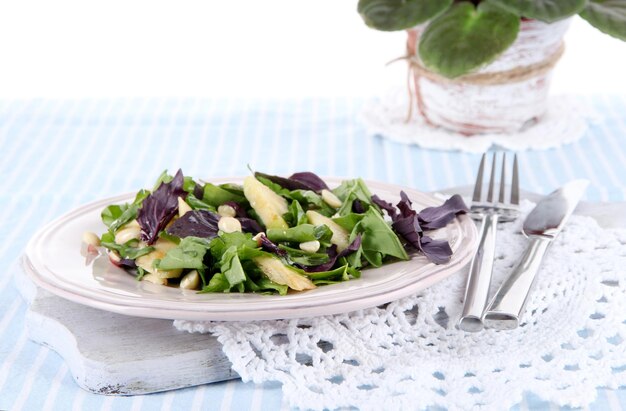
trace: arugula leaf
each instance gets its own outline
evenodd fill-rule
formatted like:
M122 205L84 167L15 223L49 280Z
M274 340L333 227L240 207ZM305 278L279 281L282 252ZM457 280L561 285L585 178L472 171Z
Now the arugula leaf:
M258 291L277 291L279 295L286 295L288 291L289 287L286 285L278 284L265 277L263 277L256 281L256 285L257 285L259 289Z
M316 210L321 214L328 217L335 214L335 209L331 207L323 200L321 196L314 192L309 190L294 190L289 193L288 198L298 201L308 210Z
M289 212L283 215L283 219L287 222L289 226L297 226L301 224L304 224L308 222L305 212L301 205L299 201L293 200L289 207Z
M123 204L119 205L115 204L114 205L110 205L105 208L101 213L101 218L104 224L109 228L115 221L119 219L124 212L128 209L129 205L127 204Z
M355 213L349 213L343 216L332 218L333 221L343 228L350 232L352 232L355 226L363 219L364 215Z
M103 223L108 227L111 232L116 232L120 227L136 218L139 206L141 205L143 201L150 193L148 190L141 190L136 194L135 198L131 204L111 205L107 207L102 211L101 216Z
M205 267L203 263L204 257L208 249L209 249L210 241L204 238L192 237L184 237L178 246L169 250L165 256L160 261L157 266L158 269L163 270L186 269L202 269Z
M404 247L398 237L384 220L380 214L372 207L365 213L363 218L358 224L359 230L363 235L361 244L365 258L374 266L378 266L382 265L382 259L386 256L392 256L404 260L409 259Z
M141 281L144 276L147 272L141 267L137 266L137 272L136 279L137 281Z
M172 176L168 174L167 169L160 174L154 184L152 191L155 191L161 184L165 184L169 183L173 180Z
M197 198L193 193L189 193L191 194L188 194L185 200L193 210L208 210L206 211L216 212L216 208L213 206L202 200Z
M237 247L233 245L228 248L223 254L220 263L221 271L228 282L231 288L238 285L247 279L237 252Z
M257 242L252 239L252 235L248 233L235 232L231 233L223 233L219 236L212 239L210 246L211 254L216 261L220 261L223 255L229 248L234 247L242 253L248 252L249 254L244 254L245 259L252 258L248 256L255 254L248 251L250 250L259 251Z
M193 194L198 184L194 181L192 177L186 176L184 179L183 188L187 193L192 194Z
M206 183L204 187L204 191L202 201L212 206L216 207L230 201L241 202L245 202L246 200L242 193L241 196L237 193L227 190L221 186L217 186L210 183Z
M304 250L289 247L282 244L278 246L282 250L286 251L289 259L294 263L304 266L317 266L328 262L331 259L327 253L313 253L302 251Z
M352 267L348 264L346 264L333 270L328 271L316 272L309 272L299 271L303 274L310 278L314 282L321 280L346 281L352 277L356 278L360 277L360 272L356 269Z
M368 210L372 205L371 199L372 195L365 183L361 178L354 179L343 181L338 187L333 190L333 192L342 202L342 206L337 211L340 217L353 212L353 204L358 200L363 209Z
M109 232L103 234L101 238L101 245L106 248L110 250L116 251L123 259L131 259L133 260L139 257L147 254L153 251L155 248L150 246L141 248L137 248L138 241L134 239L129 241L124 244L117 244L115 241L115 237L113 233Z
M224 274L220 273L215 273L209 281L208 285L204 286L200 292L198 293L226 292L230 289L230 285Z
M277 291L279 295L286 295L288 291L289 287L286 285L278 284L263 276L259 276L259 278L253 280L248 276L244 283L245 291L250 292L266 294L275 294ZM244 267L247 274L249 267Z
M219 188L239 197L243 199L244 203L248 202L247 201L244 194L243 187L242 185L233 183L225 183L219 185Z

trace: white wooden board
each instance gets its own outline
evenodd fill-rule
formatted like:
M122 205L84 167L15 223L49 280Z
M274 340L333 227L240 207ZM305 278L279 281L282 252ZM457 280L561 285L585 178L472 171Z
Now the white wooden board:
M221 346L215 337L204 334L192 334L175 330L171 320L150 319L126 316L99 310L70 302L38 288L20 270L15 277L15 283L29 305L25 324L29 338L54 350L65 360L75 381L84 389L94 393L112 395L126 395L143 394L180 388L236 378L237 374L231 370L231 364L222 352Z

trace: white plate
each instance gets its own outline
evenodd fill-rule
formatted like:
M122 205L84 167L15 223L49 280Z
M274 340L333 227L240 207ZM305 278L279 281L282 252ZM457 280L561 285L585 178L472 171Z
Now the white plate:
M126 194L85 205L46 225L35 234L28 244L23 261L26 271L36 284L53 293L72 301L104 310L132 316L172 319L238 321L308 317L341 313L380 305L414 293L439 281L463 267L471 259L476 243L476 229L469 216L461 215L445 228L429 233L435 238L447 238L454 253L450 262L445 265L430 264L422 255L413 255L410 260L392 263L379 268L363 270L361 278L337 284L321 286L316 289L284 296L234 293L199 294L193 291L136 281L133 276L111 264L105 256L89 264L80 251L82 234L86 231L101 233L106 229L100 218L100 211L109 204L131 201L135 194ZM366 182L372 192L395 204L400 200L399 193L403 189L413 201L416 211L428 206L439 205L441 201L429 195L407 188L376 182ZM243 178L211 179L212 183L241 182ZM339 184L340 178L327 178L330 184Z

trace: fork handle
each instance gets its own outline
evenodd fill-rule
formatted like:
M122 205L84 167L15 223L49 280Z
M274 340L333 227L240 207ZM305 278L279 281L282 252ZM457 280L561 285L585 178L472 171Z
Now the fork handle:
M470 269L467 281L462 314L458 324L460 329L470 332L477 332L482 330L484 326L481 319L487 302L495 255L495 249L498 215L489 213L484 215L482 220L479 245L476 252L471 262Z
M538 237L532 237L516 268L500 287L486 310L483 320L485 324L491 328L500 329L513 329L518 326L524 312L525 306L534 283L544 255L547 250L550 243L549 239Z

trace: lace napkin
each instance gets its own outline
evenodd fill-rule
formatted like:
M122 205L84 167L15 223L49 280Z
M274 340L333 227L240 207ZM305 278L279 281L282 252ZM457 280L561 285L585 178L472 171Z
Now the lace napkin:
M585 135L588 121L595 121L600 117L592 108L571 96L560 96L550 97L546 114L535 124L517 133L499 134L483 134L470 137L427 124L419 114L414 112L410 121L406 123L407 109L409 103L406 89L395 89L379 99L368 103L364 106L360 116L368 134L377 135L390 140L406 144L415 144L424 148L444 150L457 150L474 153L483 153L493 146L516 151L529 150L541 150L557 147L577 141Z
M223 345L223 350L243 380L256 382L277 381L283 383L283 396L290 406L306 409L357 407L364 410L413 409L436 405L450 409L506 409L521 401L523 391L531 391L542 398L560 405L583 406L593 402L598 386L616 388L626 384L626 229L602 229L593 218L574 215L548 251L520 327L511 331L486 330L479 333L466 333L454 327L460 314L466 275L465 270L417 294L379 307L338 315L295 320L244 322L174 322L177 328L193 332L214 333ZM523 218L534 206L526 200L522 205L522 216L516 222L500 225L492 293L514 266L527 243L520 233Z

